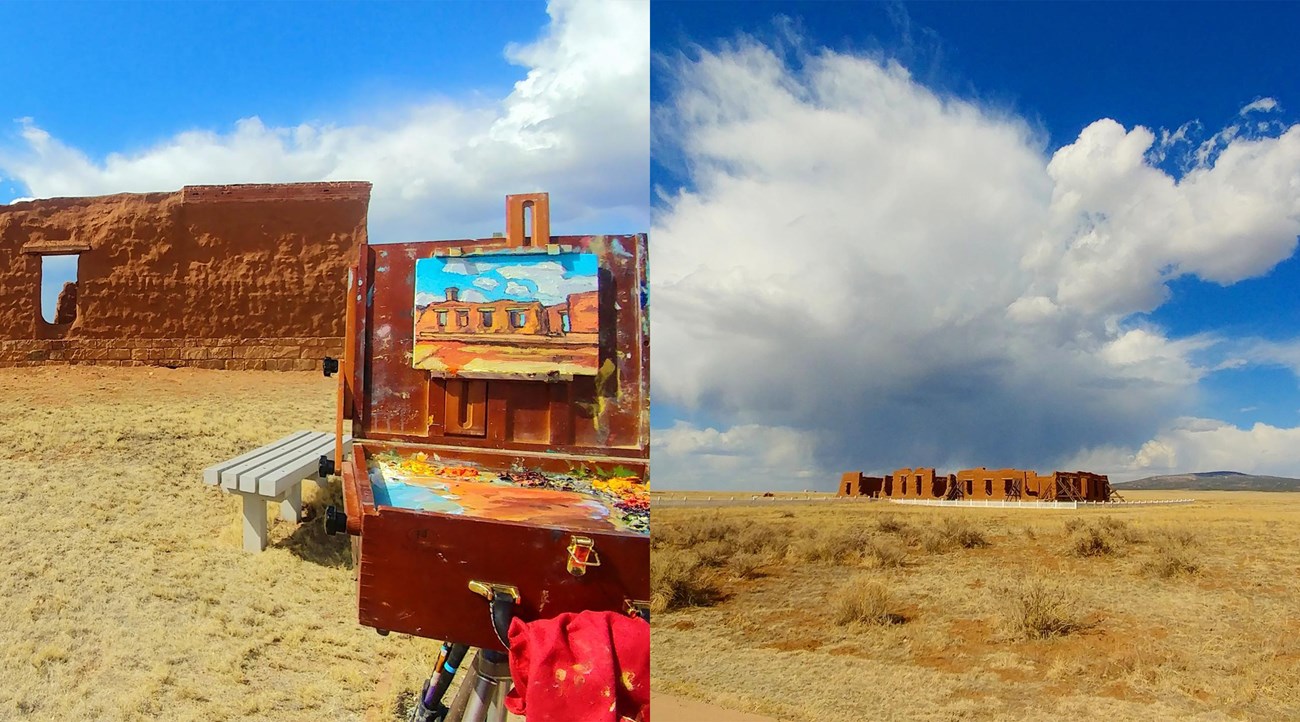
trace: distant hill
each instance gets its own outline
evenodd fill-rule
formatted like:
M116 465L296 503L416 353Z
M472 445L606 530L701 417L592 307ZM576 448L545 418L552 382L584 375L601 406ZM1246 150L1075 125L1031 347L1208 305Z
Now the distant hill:
M1229 490L1252 491L1300 491L1300 479L1284 477L1253 475L1230 471L1213 471L1207 472L1154 476L1128 482L1118 482L1113 485L1120 491L1129 489L1136 490Z

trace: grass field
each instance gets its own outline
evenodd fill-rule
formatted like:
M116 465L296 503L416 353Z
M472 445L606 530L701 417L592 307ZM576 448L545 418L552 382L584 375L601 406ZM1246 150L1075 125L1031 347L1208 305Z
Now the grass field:
M654 689L784 719L797 720L1300 719L1300 495L1241 492L1195 492L1197 504L1069 511L924 508L875 503L669 508L656 510L652 557L653 644L652 667ZM1125 492L1129 499L1187 498L1188 492Z
M0 719L189 720L391 720L401 698L417 689L436 657L437 643L393 635L384 639L356 622L356 588L346 539L324 536L319 517L303 526L273 521L270 548L260 555L241 551L239 499L200 483L203 467L300 429L333 431L334 382L317 374L73 367L0 370L0 467L0 525L7 533L0 584ZM310 506L317 492L309 482L303 496Z

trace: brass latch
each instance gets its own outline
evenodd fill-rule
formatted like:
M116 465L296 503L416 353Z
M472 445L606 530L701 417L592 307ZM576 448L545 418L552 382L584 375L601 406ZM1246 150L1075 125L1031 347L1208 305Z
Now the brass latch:
M588 537L574 536L567 549L568 553L567 570L576 577L584 575L588 567L600 566L601 562L594 548L594 541Z
M469 590L478 594L491 602L497 592L503 593L511 597L516 604L520 603L520 596L517 588L510 585L496 584L477 581L470 581L468 585Z

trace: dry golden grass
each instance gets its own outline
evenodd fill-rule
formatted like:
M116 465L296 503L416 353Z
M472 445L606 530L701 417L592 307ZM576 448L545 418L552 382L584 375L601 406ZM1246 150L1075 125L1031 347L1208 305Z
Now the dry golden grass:
M859 576L852 579L835 593L831 601L835 621L839 624L866 624L873 625L903 623L905 619L902 615L894 611L897 605L884 581L868 576Z
M717 574L694 576L700 605L681 604L652 618L654 689L788 720L869 719L957 720L1152 719L1300 719L1300 495L1232 492L1127 492L1131 499L1198 497L1196 505L1071 511L925 508L873 503L674 508L656 509L652 558L686 551L685 542L711 541ZM722 549L772 556L751 579L730 572ZM863 624L881 607L907 621L902 624ZM882 548L899 563L880 563Z
M0 371L0 417L5 429L0 451L0 525L7 533L0 587L0 719L189 720L391 720L398 697L417 689L436 657L436 642L378 634L357 624L355 583L346 538L324 536L319 519L301 526L273 521L270 548L260 555L241 551L240 500L200 483L203 467L300 429L332 430L334 383L316 374L73 367ZM312 504L314 487L306 484L305 502Z
M1083 629L1085 625L1079 619L1080 602L1077 596L1062 586L1039 579L1032 579L1006 592L1007 608L1003 622L1012 639L1044 639L1070 634Z

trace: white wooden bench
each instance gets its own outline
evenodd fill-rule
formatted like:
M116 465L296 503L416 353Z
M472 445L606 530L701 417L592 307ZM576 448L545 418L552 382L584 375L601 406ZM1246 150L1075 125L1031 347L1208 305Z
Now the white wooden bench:
M246 551L260 552L267 547L267 522L266 503L279 501L281 519L297 523L301 518L301 482L308 477L319 481L319 460L322 455L332 460L335 449L335 434L322 432L300 431L272 443L205 469L203 476L206 485L219 485L224 491L243 495L243 544ZM352 436L344 436L344 452L351 448Z

